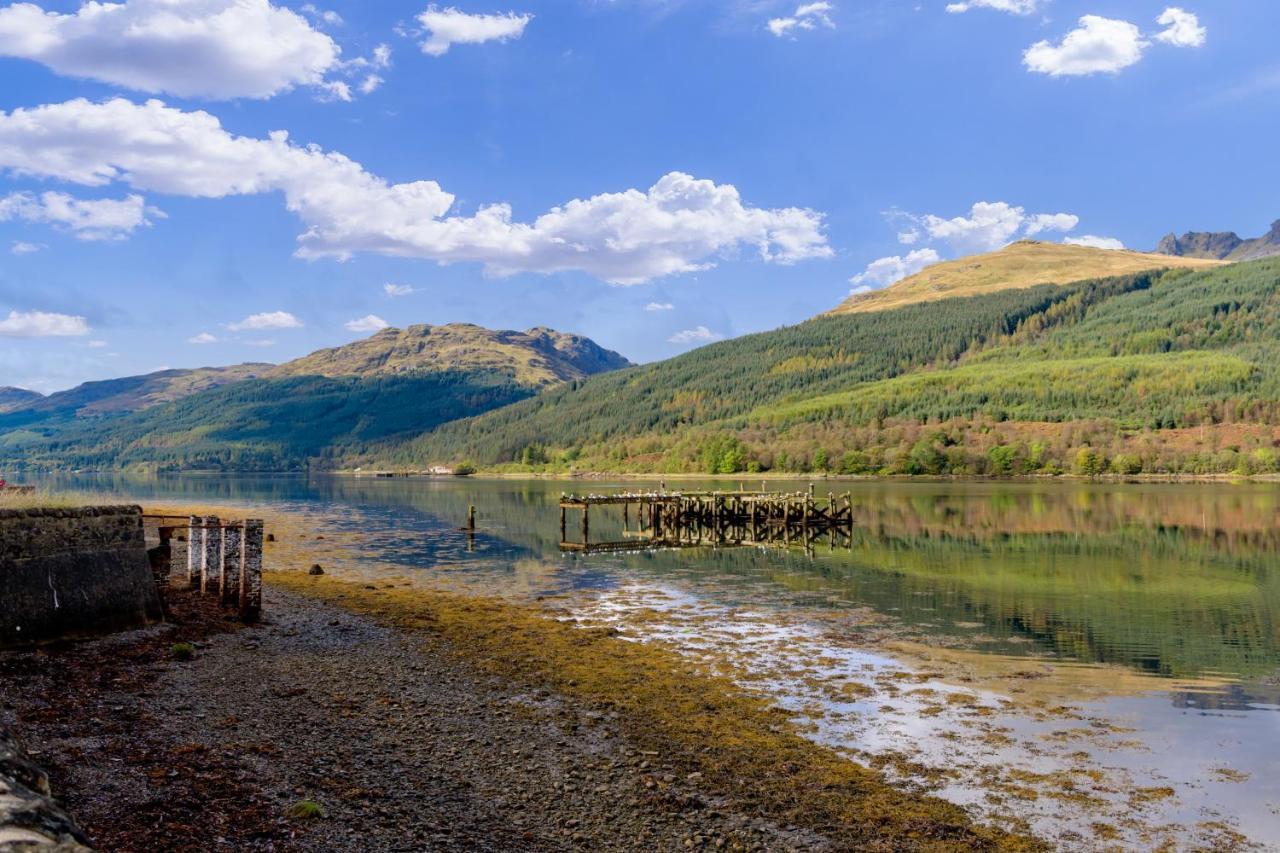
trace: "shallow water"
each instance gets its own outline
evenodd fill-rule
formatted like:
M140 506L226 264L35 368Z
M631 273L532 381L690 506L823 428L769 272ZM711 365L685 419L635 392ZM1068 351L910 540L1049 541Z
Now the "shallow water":
M708 548L587 556L560 553L557 502L562 490L599 493L632 488L621 483L469 480L400 480L192 475L145 479L111 476L62 478L57 485L147 499L268 504L313 516L325 529L366 534L368 562L344 570L399 574L426 583L527 598L550 597L580 620L614 623L633 639L667 642L783 702L814 737L995 819L1012 815L1068 847L1229 845L1237 831L1256 844L1280 849L1280 522L1280 487L1270 484L1180 485L932 483L831 483L830 489L853 492L856 524L853 540L836 548ZM593 539L621 538L621 512L592 514ZM474 503L481 528L473 539L458 529ZM808 483L770 484L771 489L798 490Z

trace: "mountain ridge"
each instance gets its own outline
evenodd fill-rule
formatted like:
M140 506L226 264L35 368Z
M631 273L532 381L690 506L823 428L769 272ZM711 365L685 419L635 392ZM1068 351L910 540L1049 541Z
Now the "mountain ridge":
M322 349L274 368L269 374L274 377L299 376L323 376L331 378L350 375L400 374L463 369L510 371L515 381L541 387L631 365L631 361L583 336L538 326L526 331L494 330L466 322L441 325L421 324L384 329L367 338L341 346Z
M1280 220L1276 220L1268 233L1258 238L1246 239L1240 237L1234 232L1186 232L1180 237L1173 233L1166 235L1155 249L1155 253L1178 257L1222 260L1236 262L1262 259L1268 257L1280 256Z
M469 323L387 329L347 345L323 349L281 365L245 365L195 371L171 371L86 384L46 398L31 393L11 395L26 409L0 410L0 460L16 465L104 468L139 467L150 470L301 470L311 466L332 467L335 460L373 442L428 431L446 422L516 402L550 387L630 365L630 361L584 337L539 326L524 332L486 329Z

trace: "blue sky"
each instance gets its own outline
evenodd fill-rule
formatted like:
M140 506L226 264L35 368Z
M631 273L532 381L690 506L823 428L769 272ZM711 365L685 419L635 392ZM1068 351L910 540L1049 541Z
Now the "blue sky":
M308 5L249 0L131 0L91 20L75 1L0 6L0 383L51 391L83 381L167 368L280 360L357 339L379 324L466 322L521 330L538 324L585 334L639 362L668 357L710 340L795 323L836 304L855 287L880 287L930 261L995 247L1018 237L1091 240L1149 250L1169 230L1233 230L1256 237L1277 217L1280 4L1262 1L1046 0L833 0L811 4L761 0L558 0L554 2L331 2Z

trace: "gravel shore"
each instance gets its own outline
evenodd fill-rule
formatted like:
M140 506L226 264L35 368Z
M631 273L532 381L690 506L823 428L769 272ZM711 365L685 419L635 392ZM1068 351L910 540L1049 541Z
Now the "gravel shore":
M530 693L483 672L481 667L456 655L441 637L402 633L306 596L268 587L265 623L239 630L190 601L179 623L117 638L38 652L0 654L1 713L49 767L56 792L101 849L120 850L644 850L729 849L818 850L829 846L823 837L738 813L665 764L664 755L634 750L618 733L609 714L580 708L545 689ZM196 642L192 660L176 660L170 646L179 639ZM322 816L300 815L303 803L317 805Z

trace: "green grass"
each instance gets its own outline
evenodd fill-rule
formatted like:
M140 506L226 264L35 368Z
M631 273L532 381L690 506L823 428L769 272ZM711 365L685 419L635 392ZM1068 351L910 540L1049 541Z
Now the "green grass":
M20 492L15 489L1 489L0 494L0 509L13 509L18 510L42 508L67 509L86 506L99 506L113 502L111 498L98 494L71 492L57 492L45 489L37 489L31 492Z
M290 806L286 812L286 816L293 820L305 821L319 819L325 817L325 812L320 804L312 800L302 800Z

